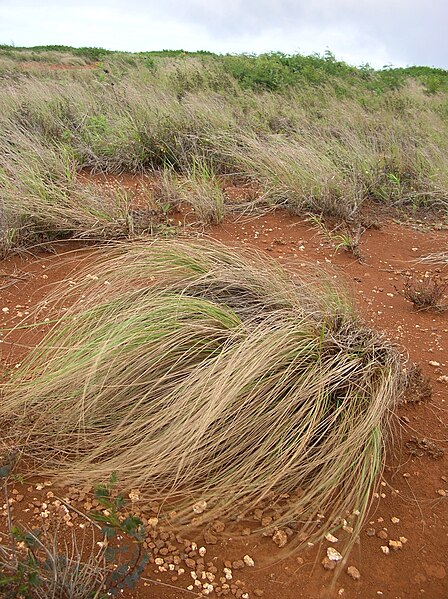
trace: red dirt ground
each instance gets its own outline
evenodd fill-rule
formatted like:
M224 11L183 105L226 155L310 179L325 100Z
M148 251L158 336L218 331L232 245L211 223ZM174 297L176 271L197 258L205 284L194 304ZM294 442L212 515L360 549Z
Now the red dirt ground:
M410 401L399 409L399 433L381 484L380 496L375 499L366 525L346 564L356 566L362 576L357 582L343 572L337 582L335 596L350 599L356 598L409 599L421 597L428 599L447 599L448 592L448 461L446 425L448 421L448 354L448 313L418 312L396 291L402 289L404 272L435 273L448 278L448 266L420 265L415 260L427 254L447 249L448 232L443 226L434 227L422 222L399 223L389 218L377 229L367 229L361 240L362 263L341 249L338 254L311 223L302 218L278 212L251 218L227 217L222 225L207 229L206 234L227 244L253 246L270 254L291 269L300 269L303 262L316 262L333 269L336 277L345 279L353 290L359 310L373 327L383 330L403 348L429 378L434 391L429 401ZM207 559L222 569L224 560L239 560L247 553L255 560L255 567L234 571L234 576L243 582L250 598L261 596L265 599L317 599L328 597L332 576L320 563L330 543L273 564L272 558L281 557L271 538L255 535L234 539L244 526L255 528L259 523L254 520L227 527L218 537L218 543L207 547ZM74 263L89 259L90 250L82 250L74 243L58 244L55 254L11 258L0 263L0 327L8 327L16 323L59 281L64 280L67 286ZM197 595L185 590L192 583L188 571L173 582L170 572L160 573L154 564L148 567L136 590L127 596L142 599L174 599ZM34 331L21 336L20 343L0 343L2 366L15 366L38 337ZM11 485L26 497L13 505L13 515L19 522L35 498L44 497L47 489L37 491L36 486ZM380 547L405 536L402 549L384 554ZM6 519L0 515L0 529L5 530ZM418 455L411 454L419 439Z

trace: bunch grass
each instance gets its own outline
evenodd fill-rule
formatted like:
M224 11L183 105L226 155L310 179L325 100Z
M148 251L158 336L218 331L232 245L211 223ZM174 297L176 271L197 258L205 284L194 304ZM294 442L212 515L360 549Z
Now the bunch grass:
M354 528L360 527L384 461L384 449L393 410L402 390L401 355L379 334L366 327L355 314L347 294L322 273L300 272L293 278L272 261L251 252L240 252L212 243L159 242L118 246L101 257L100 264L83 272L69 296L60 289L50 302L56 309L78 298L4 385L0 416L4 423L15 421L8 440L34 462L36 472L74 483L107 480L113 471L125 488L138 488L149 498L158 498L175 510L176 522L190 523L196 502L205 502L204 519L247 516L263 502L281 501L281 516L276 525L293 524L306 530L312 540L323 536L318 514L325 514L331 527L349 514L360 513Z
M135 212L130 197L124 192L105 193L98 186L81 182L77 179L74 155L66 145L49 145L36 135L32 136L20 126L10 124L10 144L0 139L0 255L6 255L11 251L48 241L71 237L90 239L101 239L131 237L136 233L151 227L152 213L149 205L140 209L138 222L135 222Z
M166 172L177 184L176 195L193 207L198 220L207 224L219 222L227 208L218 181L225 177L249 184L261 192L252 204L269 209L280 205L293 212L310 212L346 219L353 217L366 200L414 211L423 206L446 210L448 203L447 73L439 69L417 68L377 71L345 65L330 54L320 57L265 55L260 57L195 54L176 52L134 54L114 53L95 48L37 47L29 50L0 47L0 175L2 244L4 253L17 246L35 244L33 235L23 235L29 230L62 238L70 228L78 235L119 238L126 236L133 210L123 211L107 199L98 199L75 178L83 168L95 173ZM80 68L70 69L49 68L72 62ZM29 61L47 68L27 68Z

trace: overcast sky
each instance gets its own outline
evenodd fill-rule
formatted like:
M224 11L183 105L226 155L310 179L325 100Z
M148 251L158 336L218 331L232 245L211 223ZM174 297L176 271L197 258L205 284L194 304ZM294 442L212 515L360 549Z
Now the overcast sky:
M391 64L401 66L417 64L448 68L448 0L174 0L0 0L0 42L20 46L55 44L78 46L100 46L110 49L137 51L168 49L196 50L203 49L223 53L281 51L288 53L322 53L329 48L338 58L357 65L368 62L375 67Z

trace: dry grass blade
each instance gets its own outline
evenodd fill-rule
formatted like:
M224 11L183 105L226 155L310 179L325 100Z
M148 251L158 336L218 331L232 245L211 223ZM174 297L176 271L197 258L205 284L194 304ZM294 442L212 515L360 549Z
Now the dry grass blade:
M437 264L448 265L448 252L441 252L439 253L433 253L423 257L417 260L418 262L423 263Z
M37 470L76 482L106 480L114 470L122 485L175 504L180 522L191 521L193 503L206 501L205 518L248 513L263 501L284 495L280 522L301 524L315 539L321 535L315 515L325 513L331 523L358 509L363 517L382 465L384 437L388 434L388 422L402 383L400 355L387 342L357 319L346 296L327 278L304 273L292 278L276 264L257 254L237 252L214 243L187 244L178 241L118 246L100 265L86 272L73 292L79 298L5 386L0 418L15 420L11 436L36 463Z

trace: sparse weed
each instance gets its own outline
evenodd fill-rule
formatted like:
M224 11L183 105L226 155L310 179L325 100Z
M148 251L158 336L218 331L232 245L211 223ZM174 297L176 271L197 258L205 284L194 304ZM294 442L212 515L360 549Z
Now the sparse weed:
M352 254L357 260L362 260L362 254L360 248L360 242L365 229L362 224L358 223L354 224L350 223L342 223L331 229L326 226L322 218L311 215L307 218L316 225L326 238L335 248L335 253L341 249L341 248Z
M448 309L448 303L444 302L446 298L446 292L448 288L448 283L435 276L426 273L423 275L414 274L406 276L401 294L404 298L412 303L415 309L422 311L443 311Z
M132 514L123 515L125 501L122 495L112 492L117 479L113 474L108 484L95 486L95 497L102 509L85 514L77 510L77 515L85 518L84 526L78 530L71 528L69 533L61 530L62 523L54 519L42 528L32 530L20 527L14 523L8 503L8 479L11 475L12 462L10 458L1 462L0 471L0 480L3 480L6 503L8 512L9 542L0 544L0 596L5 599L47 599L52 596L61 599L103 599L118 595L126 589L134 589L150 557L143 548L146 532L141 520ZM112 544L117 536L125 540L120 549ZM96 528L87 529L86 524L96 523ZM97 542L98 535L102 540Z

